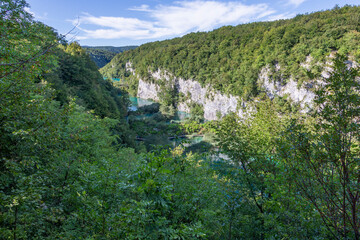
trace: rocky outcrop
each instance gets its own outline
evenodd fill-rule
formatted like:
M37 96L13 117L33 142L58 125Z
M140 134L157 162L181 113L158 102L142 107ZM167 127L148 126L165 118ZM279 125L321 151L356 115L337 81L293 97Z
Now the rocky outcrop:
M325 84L323 80L317 79L311 83L307 83L302 85L303 86L298 86L298 84L291 76L289 80L288 78L286 84L282 84L282 82L285 82L285 78L275 82L270 78L271 73L269 67L266 67L260 72L258 81L260 86L262 87L270 98L277 96L283 96L287 95L295 102L300 104L300 105L305 111L311 108L315 95L313 91L314 86L319 85ZM322 68L321 77L319 78L329 78L332 71L332 60L335 56L337 52L332 52L327 58L326 62L324 64L316 62L314 62L312 56L307 56L305 62L301 63L300 66L305 69L309 71L311 68L311 66L317 65ZM345 62L349 68L354 68L358 67L358 63L354 61L349 60ZM275 66L275 71L279 71L280 66Z
M283 97L286 95L290 97L293 101L300 104L302 108L307 108L307 106L311 107L313 100L315 96L311 89L312 85L301 86L299 87L297 83L291 77L286 84L282 84L281 81L274 82L270 78L270 68L263 68L259 75L259 79L258 80L260 87L264 89L267 94L270 98L274 98L275 96L279 96Z
M204 110L204 118L208 120L216 120L221 117L231 112L236 112L241 115L242 111L238 110L239 98L234 96L227 96L217 91L213 91L209 86L202 87L199 82L191 80L185 80L181 78L177 78L173 77L167 72L163 72L159 71L150 74L155 83L146 82L140 78L139 81L137 97L147 99L159 100L158 94L160 89L156 82L161 79L165 79L172 82L175 86L179 92L188 97L185 101L178 103L177 108L179 111L190 112L190 104L195 103L202 105Z
M183 102L178 103L177 107L179 111L190 112L190 104L194 103L201 104L204 110L204 118L208 120L215 120L231 112L235 112L239 115L243 114L242 108L247 104L238 97L230 95L226 95L212 89L209 85L205 86L201 86L199 82L190 79L186 80L181 78L176 78L166 71L149 72L153 81L149 82L139 78L138 92L137 97L159 101L159 97L158 95L160 88L155 82L162 80L170 81L180 94L186 96ZM281 84L281 82L274 82L270 77L270 68L265 68L260 72L258 81L260 85L270 98L287 95L290 98L295 102L299 103L304 108L310 106L315 96L311 90L311 86L304 86L298 87L297 84L291 77L286 84ZM126 66L134 75L135 73L130 62Z
M186 96L190 96L190 98L184 102L180 103L178 106L178 110L189 112L190 110L188 106L193 102L202 105L204 109L204 118L208 120L215 120L231 112L236 112L241 115L241 111L238 110L239 98L234 96L227 96L220 93L221 92L213 91L210 86L202 87L198 82L191 80L187 80L179 79L177 82L177 87L178 91L182 93Z
M151 99L155 101L159 101L158 93L159 91L159 86L153 83L146 82L141 79L139 79L137 97L147 99Z

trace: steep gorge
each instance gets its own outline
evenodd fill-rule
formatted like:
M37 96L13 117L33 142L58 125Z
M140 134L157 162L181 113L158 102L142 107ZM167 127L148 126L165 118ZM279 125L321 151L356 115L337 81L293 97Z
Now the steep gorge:
M236 112L239 116L243 113L242 109L246 106L246 101L242 100L240 97L229 94L223 94L219 91L213 89L210 85L202 87L199 82L189 79L188 80L175 77L172 74L165 71L158 70L158 71L150 73L151 81L146 81L137 76L138 78L138 86L137 97L147 99L152 99L156 101L160 101L159 94L161 91L160 85L156 83L164 79L172 84L172 87L176 88L178 93L186 97L181 101L179 101L177 105L178 110L190 113L190 105L194 103L202 105L204 110L204 118L208 120L216 120L220 117L224 116L231 112ZM260 88L262 88L271 99L277 96L283 97L287 95L294 103L298 103L304 108L311 103L314 97L314 94L311 89L304 86L298 87L296 82L291 78L284 86L279 82L274 82L270 80L268 69L264 69L259 76L258 81Z

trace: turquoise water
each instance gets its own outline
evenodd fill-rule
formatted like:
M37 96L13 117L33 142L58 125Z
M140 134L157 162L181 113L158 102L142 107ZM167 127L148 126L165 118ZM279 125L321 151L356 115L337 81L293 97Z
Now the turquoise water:
M130 96L129 98L131 103L131 107L128 109L131 111L135 111L140 107L153 104L155 102L151 100L139 98L138 97ZM177 111L175 116L173 120L178 121L182 121L190 117L190 114L182 111Z
M174 119L175 120L182 121L186 119L186 118L190 118L190 114L186 112L181 111L177 111L175 116Z
M120 81L120 78L112 78L112 80L116 81ZM109 78L105 77L102 79L106 80Z
M129 99L131 103L131 105L129 109L131 111L135 111L140 107L153 104L154 103L156 102L149 100L136 97L130 96Z
M175 146L179 144L184 141L185 141L187 146L191 146L191 145L200 143L202 142L204 137L202 136L183 136L185 137L181 137L173 139L167 139L169 138L164 139L164 143L166 144L170 144ZM139 98L138 97L130 96L129 99L131 103L131 106L129 107L129 111L135 111L140 107L153 104L155 102L151 100ZM190 114L182 111L177 111L175 116L174 119L167 123L175 122L179 122L185 120L185 119L190 117ZM154 114L144 114L146 115L135 116L135 118L141 120L141 119L145 119L150 117Z
M140 107L153 104L154 103L155 103L154 101L146 99L144 99L136 97L130 96L129 98L131 102L131 104L132 106L137 108Z
M190 140L192 144L196 144L202 142L204 138L203 136L198 136L190 138Z

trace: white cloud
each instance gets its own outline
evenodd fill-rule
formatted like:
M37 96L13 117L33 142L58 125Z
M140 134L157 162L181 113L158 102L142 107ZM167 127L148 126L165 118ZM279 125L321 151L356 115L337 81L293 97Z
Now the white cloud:
M24 10L30 14L35 18L40 20L44 20L48 18L47 17L48 13L46 12L42 15L44 16L41 16L32 11L31 10L29 7L25 7Z
M307 0L288 0L288 4L291 5L295 5L297 7L302 4L302 3L306 1Z
M273 21L283 19L289 19L295 16L295 14L293 13L285 12L287 13L282 13L277 15L273 15L269 16L267 20L269 21Z
M152 12L152 16L159 22L175 34L179 34L191 31L207 31L212 29L217 26L232 24L237 24L251 21L273 13L266 4L248 5L244 5L238 2L231 2L225 3L213 1L201 1L189 2L182 2L177 6L161 7Z
M149 5L144 4L139 7L128 8L130 9L128 10L138 11L151 12Z
M81 29L85 33L78 39L88 39L92 38L103 39L130 38L131 39L153 39L165 37L180 36L193 31L207 31L223 25L235 25L261 19L276 12L266 4L256 4L248 5L238 2L228 2L196 0L197 1L188 1L174 2L173 5L159 5L152 9L147 5L143 5L131 8L130 10L146 12L152 20L148 21L141 20L137 18L111 17L100 16L96 17L89 14L84 14L80 19ZM88 25L96 26L94 30L87 28Z
M29 7L25 7L24 10L30 14L34 17L35 17L35 13L31 11Z

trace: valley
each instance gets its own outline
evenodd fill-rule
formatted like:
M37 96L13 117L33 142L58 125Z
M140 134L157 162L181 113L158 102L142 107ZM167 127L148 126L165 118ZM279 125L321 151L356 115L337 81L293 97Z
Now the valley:
M205 123L197 122L189 113L178 111L170 118L168 118L162 115L159 104L153 101L136 97L130 97L131 105L126 119L129 124L131 129L136 133L136 140L145 145L147 150L150 151L154 145L166 146L170 146L174 148L181 145L186 148L190 148L195 152L209 150L215 147L214 135L209 128L210 123Z
M77 41L69 41L54 29L35 19L26 1L3 0L0 5L0 239L195 239L257 239L262 240L285 239L360 239L360 121L360 59L360 7L347 5L322 11L298 15L290 19L247 23L234 26L225 26L206 32L195 32L171 39L151 42L135 47L82 47ZM95 18L108 29L100 32L108 37L114 33L109 23L130 22L130 18L95 17L85 13L80 19L82 32ZM145 21L136 21L137 24L116 28L128 30L139 25L143 30L152 25ZM130 10L145 13L152 11L147 4ZM82 40L99 33L95 30L86 30ZM108 51L119 51L115 56ZM208 2L197 1L205 6Z

